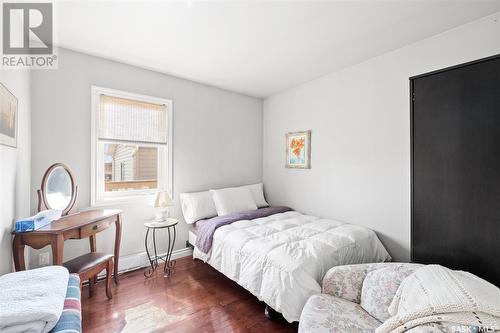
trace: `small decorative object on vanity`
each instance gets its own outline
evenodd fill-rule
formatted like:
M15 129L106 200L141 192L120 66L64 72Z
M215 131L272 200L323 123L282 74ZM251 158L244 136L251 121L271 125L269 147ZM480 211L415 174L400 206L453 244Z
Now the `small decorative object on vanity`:
M166 191L159 191L161 192L157 192L154 204L154 209L155 207L156 213L155 222L164 222L166 219L166 214L168 217L168 207L172 207L174 204L171 198L169 193Z
M155 221L143 224L147 229L145 239L145 246L150 266L144 273L144 276L148 278L152 276L158 267L160 260L165 262L164 271L164 276L169 278L176 263L176 260L171 260L172 252L174 248L176 237L176 226L179 220L172 218L168 218L162 222ZM157 250L156 235L157 229L167 229L168 237L167 252L163 254L158 254ZM149 249L148 238L149 240L149 234L152 229L152 239L154 255Z
M285 168L294 168L311 169L311 163L310 161L311 157L311 132L309 129L308 131L296 132L291 132L286 134L286 161Z

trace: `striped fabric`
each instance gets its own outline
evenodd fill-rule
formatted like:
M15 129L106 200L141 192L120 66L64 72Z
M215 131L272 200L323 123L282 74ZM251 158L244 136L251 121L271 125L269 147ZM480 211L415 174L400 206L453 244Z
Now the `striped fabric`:
M78 275L74 274L70 274L66 296L63 311L59 320L56 325L52 330L51 333L81 333L81 305L80 282Z

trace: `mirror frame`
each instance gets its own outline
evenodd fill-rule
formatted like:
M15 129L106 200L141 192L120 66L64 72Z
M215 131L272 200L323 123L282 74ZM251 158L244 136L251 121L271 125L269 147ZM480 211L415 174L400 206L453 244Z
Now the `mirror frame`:
M46 170L43 176L41 184L41 188L37 191L38 195L38 209L39 213L42 209L42 205L46 209L51 209L46 196L47 183L50 175L53 170L60 167L64 169L68 174L70 178L71 184L71 197L70 201L66 207L62 211L62 215L66 215L70 212L74 205L76 201L78 193L78 187L76 183L74 174L68 166L63 163L54 163Z

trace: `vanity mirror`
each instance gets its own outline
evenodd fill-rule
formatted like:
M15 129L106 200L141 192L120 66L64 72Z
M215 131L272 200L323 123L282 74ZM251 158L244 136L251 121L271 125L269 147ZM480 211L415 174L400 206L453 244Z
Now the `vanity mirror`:
M38 211L45 209L57 209L62 210L62 215L67 215L70 211L75 203L77 196L77 192L78 188L76 184L75 178L69 167L62 163L55 163L49 167L42 178L41 189L37 191L38 195Z

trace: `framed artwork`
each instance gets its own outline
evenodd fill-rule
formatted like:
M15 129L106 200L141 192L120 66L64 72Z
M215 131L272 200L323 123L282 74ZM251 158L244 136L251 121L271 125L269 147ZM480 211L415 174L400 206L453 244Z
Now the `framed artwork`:
M311 160L311 130L307 131L286 133L286 168L295 168L310 169L311 165L310 158Z
M16 97L2 84L0 84L0 144L13 147L17 147L17 114L18 102Z

